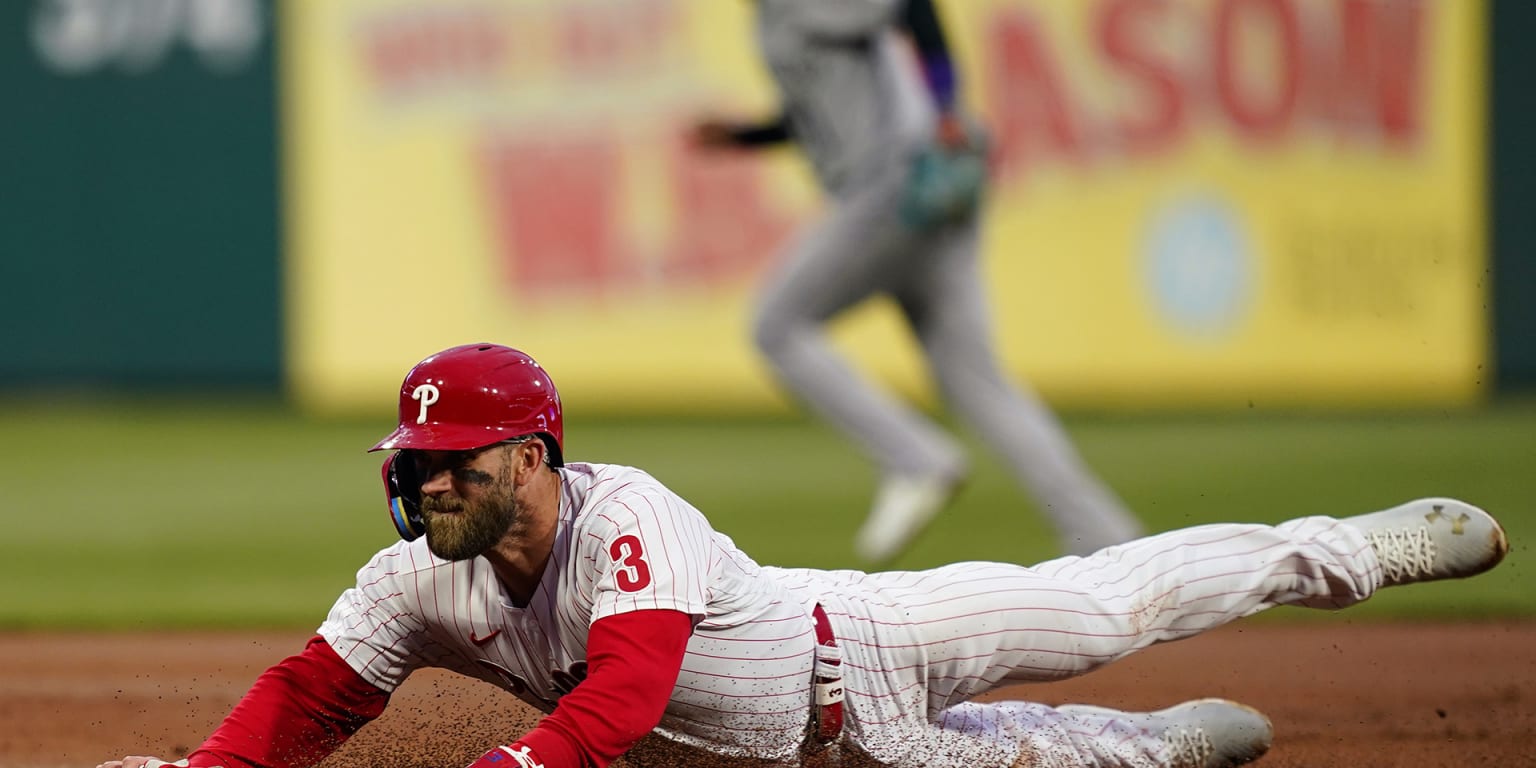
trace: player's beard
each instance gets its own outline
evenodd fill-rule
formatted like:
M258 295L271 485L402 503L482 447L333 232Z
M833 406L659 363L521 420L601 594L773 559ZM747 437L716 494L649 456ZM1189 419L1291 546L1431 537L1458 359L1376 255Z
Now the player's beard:
M429 550L440 558L457 561L471 559L489 550L511 531L520 516L520 506L514 498L512 483L499 481L491 486L490 491L474 502L468 503L462 500L429 497L422 499L422 511L426 526L426 537Z

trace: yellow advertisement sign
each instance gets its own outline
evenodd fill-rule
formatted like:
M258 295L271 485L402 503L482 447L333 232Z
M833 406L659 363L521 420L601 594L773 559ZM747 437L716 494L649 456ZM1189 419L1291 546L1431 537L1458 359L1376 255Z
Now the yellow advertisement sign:
M940 0L951 43L959 52L966 99L992 126L998 156L983 253L1006 365L1056 403L1096 407L1461 404L1481 396L1484 359L1484 3L1359 0ZM818 195L796 154L722 159L689 151L682 135L703 114L757 115L775 110L774 96L755 55L750 4L700 0L520 0L464 2L341 0L283 6L289 355L292 392L315 409L379 407L411 362L448 345L485 339L520 347L546 363L568 397L591 409L761 409L784 407L749 339L755 285L785 239L818 211ZM837 324L838 337L862 366L917 395L927 391L913 348L894 315L877 302Z

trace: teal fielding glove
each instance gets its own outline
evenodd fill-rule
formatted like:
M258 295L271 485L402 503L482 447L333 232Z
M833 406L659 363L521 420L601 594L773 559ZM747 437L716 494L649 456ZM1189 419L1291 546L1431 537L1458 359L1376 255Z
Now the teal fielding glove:
M915 231L926 231L962 220L971 214L981 202L987 179L988 141L979 131L971 131L964 142L950 147L935 141L913 156L901 203L900 214L903 222Z

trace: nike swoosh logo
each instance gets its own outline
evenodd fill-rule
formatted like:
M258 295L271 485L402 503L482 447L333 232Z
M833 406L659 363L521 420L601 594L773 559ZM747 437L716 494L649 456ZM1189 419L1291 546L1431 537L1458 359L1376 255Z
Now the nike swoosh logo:
M500 634L502 630L498 628L481 637L477 637L473 630L470 635L470 639L473 644L477 646L483 646Z

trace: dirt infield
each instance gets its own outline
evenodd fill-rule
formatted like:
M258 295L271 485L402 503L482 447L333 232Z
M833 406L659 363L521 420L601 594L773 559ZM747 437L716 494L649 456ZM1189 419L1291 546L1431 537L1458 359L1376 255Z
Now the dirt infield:
M1276 748L1256 765L1266 768L1416 768L1536 765L1536 622L1441 625L1352 624L1333 620L1299 625L1248 623L1149 650L1073 681L1007 689L1003 695L1053 703L1083 701L1130 709L1158 707L1189 698L1223 695L1256 706L1271 716L1276 726ZM0 635L0 764L8 768L90 768L107 758L129 754L181 755L200 741L264 667L301 647L305 634L19 634ZM484 684L425 672L400 689L390 710L322 764L327 768L451 768L466 765L493 743L510 739L530 722L529 711L513 698Z

